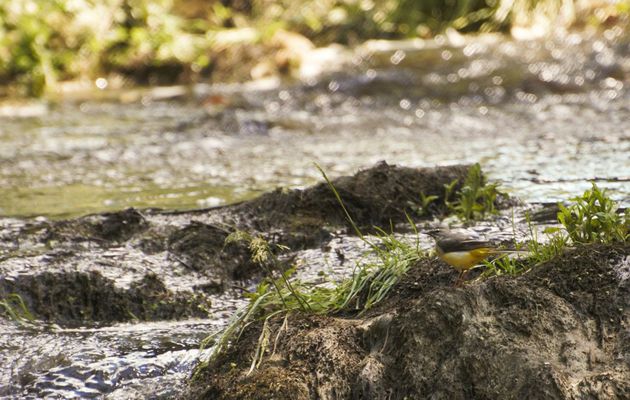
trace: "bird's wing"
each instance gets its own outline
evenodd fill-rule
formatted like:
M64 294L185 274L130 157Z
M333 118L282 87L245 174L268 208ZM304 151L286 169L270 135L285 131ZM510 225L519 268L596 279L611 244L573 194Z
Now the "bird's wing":
M448 253L448 252L465 251L486 247L495 247L489 242L484 240L472 238L467 237L458 235L450 235L447 237L442 237L437 240L437 244L443 252Z

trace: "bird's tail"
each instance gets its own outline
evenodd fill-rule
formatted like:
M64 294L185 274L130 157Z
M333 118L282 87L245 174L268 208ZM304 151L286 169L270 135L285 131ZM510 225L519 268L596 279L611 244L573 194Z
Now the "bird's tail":
M529 250L511 249L493 249L492 252L494 254L525 254L529 253Z

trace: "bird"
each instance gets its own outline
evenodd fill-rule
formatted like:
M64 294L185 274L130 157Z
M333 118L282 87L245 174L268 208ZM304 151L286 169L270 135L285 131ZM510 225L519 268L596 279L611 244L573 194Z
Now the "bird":
M503 253L513 253L519 250L499 249L489 241L477 238L458 232L450 231L443 228L437 228L425 232L435 239L435 249L438 257L445 262L460 272L457 280L454 286L459 286L468 271L490 256Z

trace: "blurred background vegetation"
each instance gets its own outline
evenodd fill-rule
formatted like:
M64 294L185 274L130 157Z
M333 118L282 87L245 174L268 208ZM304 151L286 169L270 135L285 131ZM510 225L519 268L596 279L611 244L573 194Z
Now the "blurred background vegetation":
M23 0L0 2L0 96L22 95L37 96L53 90L60 81L118 77L124 82L136 84L167 84L192 82L202 79L221 81L246 79L254 62L273 54L279 71L289 68L292 61L290 57L278 58L278 51L284 44L278 40L278 32L283 32L285 38L306 38L318 46L334 43L354 45L373 38L431 37L450 28L463 32L509 32L516 27L558 24L568 27L596 26L627 18L630 7L629 0L613 2L585 0L300 0ZM108 80L100 79L102 86Z

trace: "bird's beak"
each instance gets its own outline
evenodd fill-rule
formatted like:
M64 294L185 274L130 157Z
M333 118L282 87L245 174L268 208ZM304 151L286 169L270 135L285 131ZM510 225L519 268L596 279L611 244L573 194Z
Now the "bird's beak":
M440 235L443 231L442 229L438 228L433 228L431 229L426 230L422 233L424 233L434 238Z

